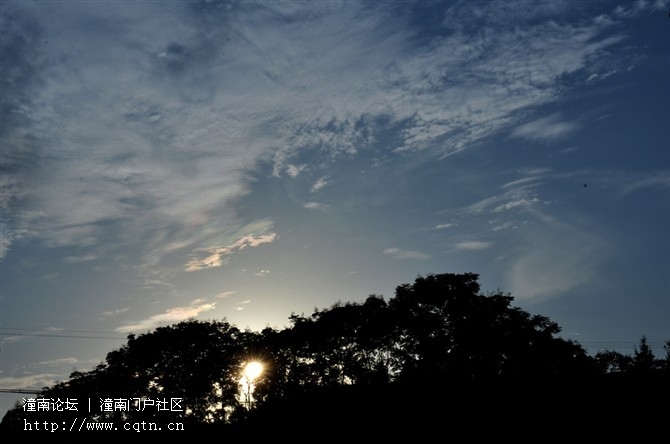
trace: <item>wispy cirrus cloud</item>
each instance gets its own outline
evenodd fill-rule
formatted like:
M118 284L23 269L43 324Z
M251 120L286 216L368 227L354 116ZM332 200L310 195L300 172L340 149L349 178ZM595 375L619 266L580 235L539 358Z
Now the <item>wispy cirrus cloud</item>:
M646 177L637 177L630 179L623 186L623 193L626 194L632 193L647 188L659 188L670 189L670 171L662 171L657 173L644 175Z
M86 255L74 256L69 256L64 258L63 260L67 263L76 263L87 262L97 260L98 256L94 254L84 254Z
M238 305L237 305L235 309L236 311L240 311L244 310L246 305L251 304L252 301L250 300L243 300L245 301L240 301Z
M201 299L193 300L190 305L170 308L159 314L153 315L146 319L138 321L134 323L121 326L115 329L115 331L121 333L142 332L151 330L159 326L171 324L175 324L188 319L197 317L201 313L215 309L215 303L209 303Z
M514 209L526 209L540 202L537 191L533 190L528 184L524 183L515 187L507 188L501 193L492 195L471 204L461 210L461 212L467 215L498 213Z
M536 204L540 200L536 197L531 198L522 198L514 200L511 200L494 208L491 212L500 212L512 209L518 207L527 207L531 205Z
M33 374L22 376L8 376L0 377L0 386L21 389L35 389L40 390L44 387L50 386L56 383L58 380L63 378L62 374L58 373L42 373L38 374Z
M646 12L661 11L667 11L670 5L670 1L666 0L637 0L634 2L630 2L630 4L616 6L612 14L616 17L629 18Z
M205 269L220 267L228 262L228 256L249 247L255 247L275 241L277 237L277 233L272 233L254 234L247 235L239 239L232 244L224 246L207 249L205 257L195 258L189 261L185 266L185 271L197 271Z
M8 230L4 224L0 224L0 260L5 258L5 257L9 251L10 247L15 239L15 235Z
M572 225L555 221L543 225L541 231L529 232L519 249L520 253L514 260L507 277L509 287L517 299L539 301L548 299L588 284L598 279L603 256L608 247L606 242L596 235L585 232Z
M483 250L489 248L493 245L491 242L483 241L463 241L455 244L455 247L459 250L465 250L470 251Z
M311 201L304 204L303 207L307 209L324 211L328 209L328 205L313 201Z
M431 255L417 251L409 250L404 250L399 248L393 247L393 248L384 249L383 253L390 256L395 259L403 260L407 259L414 260L423 260L430 259Z
M563 120L557 115L553 115L539 119L520 125L512 131L512 136L516 137L540 140L555 140L566 136L576 131L580 126L576 123Z
M407 155L429 149L446 156L494 133L516 127L518 136L554 138L574 130L576 125L556 118L519 125L524 112L561 98L564 76L582 74L584 78L616 69L606 50L626 37L615 21L586 19L576 23L561 20L572 2L537 3L519 15L518 8L507 8L496 2L444 6L443 31L428 41L417 37L410 4L353 2L345 5L316 3L240 3L220 10L201 3L176 3L158 15L154 3L112 4L103 13L90 3L72 2L42 4L8 3L3 13L3 58L16 75L3 71L6 113L13 121L0 132L6 173L1 183L3 216L0 225L0 253L4 258L14 242L30 237L52 247L76 246L110 255L127 246L135 247L141 273L169 269L170 258L208 252L188 262L188 270L220 267L235 244L221 243L219 234L237 226L256 223L239 219L236 204L251 191L252 175L260 160L272 163L274 175L296 177L311 167L325 168L329 161L371 150L384 156ZM100 23L89 39L78 38L79 23ZM323 153L309 164L295 159L305 154ZM517 26L524 18L534 18L530 26ZM320 180L311 185L314 192L326 184Z
M115 317L128 312L130 311L130 308L121 308L121 309L106 311L99 313L99 316L103 318Z
M76 364L80 362L79 360L73 357L67 357L65 358L61 358L50 360L37 362L36 364L42 366L48 366L61 365L65 364L68 365L72 365Z

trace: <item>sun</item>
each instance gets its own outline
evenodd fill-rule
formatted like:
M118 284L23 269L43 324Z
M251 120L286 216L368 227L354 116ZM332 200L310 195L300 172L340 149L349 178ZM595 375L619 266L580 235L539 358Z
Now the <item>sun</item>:
M261 375L263 371L263 364L257 361L252 361L247 363L244 369L244 375L248 381L253 381Z
M240 386L240 395L247 409L251 409L255 401L253 394L256 385L254 381L263 373L263 364L258 361L250 361L245 365L239 382Z

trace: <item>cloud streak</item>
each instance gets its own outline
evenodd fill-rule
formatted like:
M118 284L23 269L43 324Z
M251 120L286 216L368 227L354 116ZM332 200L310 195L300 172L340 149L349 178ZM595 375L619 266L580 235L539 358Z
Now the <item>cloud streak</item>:
M185 306L175 307L168 309L163 313L157 314L143 320L116 328L115 332L123 333L142 332L151 330L159 326L178 323L182 321L197 317L201 313L215 309L215 303L208 303L203 300L199 299L192 301L191 305Z
M482 241L464 241L455 244L455 247L459 250L465 250L472 251L483 250L491 247L493 243Z
M185 271L191 272L206 269L219 267L227 263L228 257L234 253L250 247L256 247L264 244L273 242L277 237L277 233L267 233L263 234L253 234L242 237L232 244L225 246L207 249L205 257L193 259L186 264Z
M383 251L384 254L389 256L395 259L402 260L426 260L432 257L428 254L417 251L409 250L403 250L398 248L392 247L394 248L389 248Z
M594 235L578 230L572 226L557 223L550 225L545 225L542 231L529 235L508 273L509 290L520 300L542 301L571 291L594 282L599 277L599 268L607 245L603 240Z
M512 131L512 135L516 137L540 140L554 140L562 138L577 130L579 126L575 123L561 120L558 115L553 115L526 123L516 128Z

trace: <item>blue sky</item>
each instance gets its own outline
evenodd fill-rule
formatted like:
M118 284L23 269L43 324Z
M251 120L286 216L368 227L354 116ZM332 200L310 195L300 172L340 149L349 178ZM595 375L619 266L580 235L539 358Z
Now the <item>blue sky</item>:
M483 291L510 291L517 306L560 323L563 337L576 340L593 353L606 349L630 353L644 334L660 358L670 333L670 166L668 123L670 119L670 1L639 1L245 2L37 2L1 0L0 245L1 388L38 388L66 378L73 369L88 371L125 342L126 335L191 318L227 320L241 328L285 327L291 313L304 313L376 294L392 299L395 287L430 273L478 272ZM20 396L2 394L2 414Z

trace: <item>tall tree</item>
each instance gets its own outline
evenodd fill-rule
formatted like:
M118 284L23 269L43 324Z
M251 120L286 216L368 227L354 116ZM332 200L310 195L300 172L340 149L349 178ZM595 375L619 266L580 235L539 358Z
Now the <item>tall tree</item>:
M635 346L632 363L632 370L638 373L648 373L655 369L656 365L656 359L651 348L648 344L647 338L643 335L639 342L639 348Z
M584 349L577 343L559 338L560 326L546 317L531 314L511 305L513 299L509 294L497 293L484 295L479 292L478 275L473 273L419 276L412 285L407 284L397 288L395 298L390 304L398 324L404 376L411 378L418 376L431 376L469 378L498 376L545 375L566 375L577 372L592 370L590 361Z

